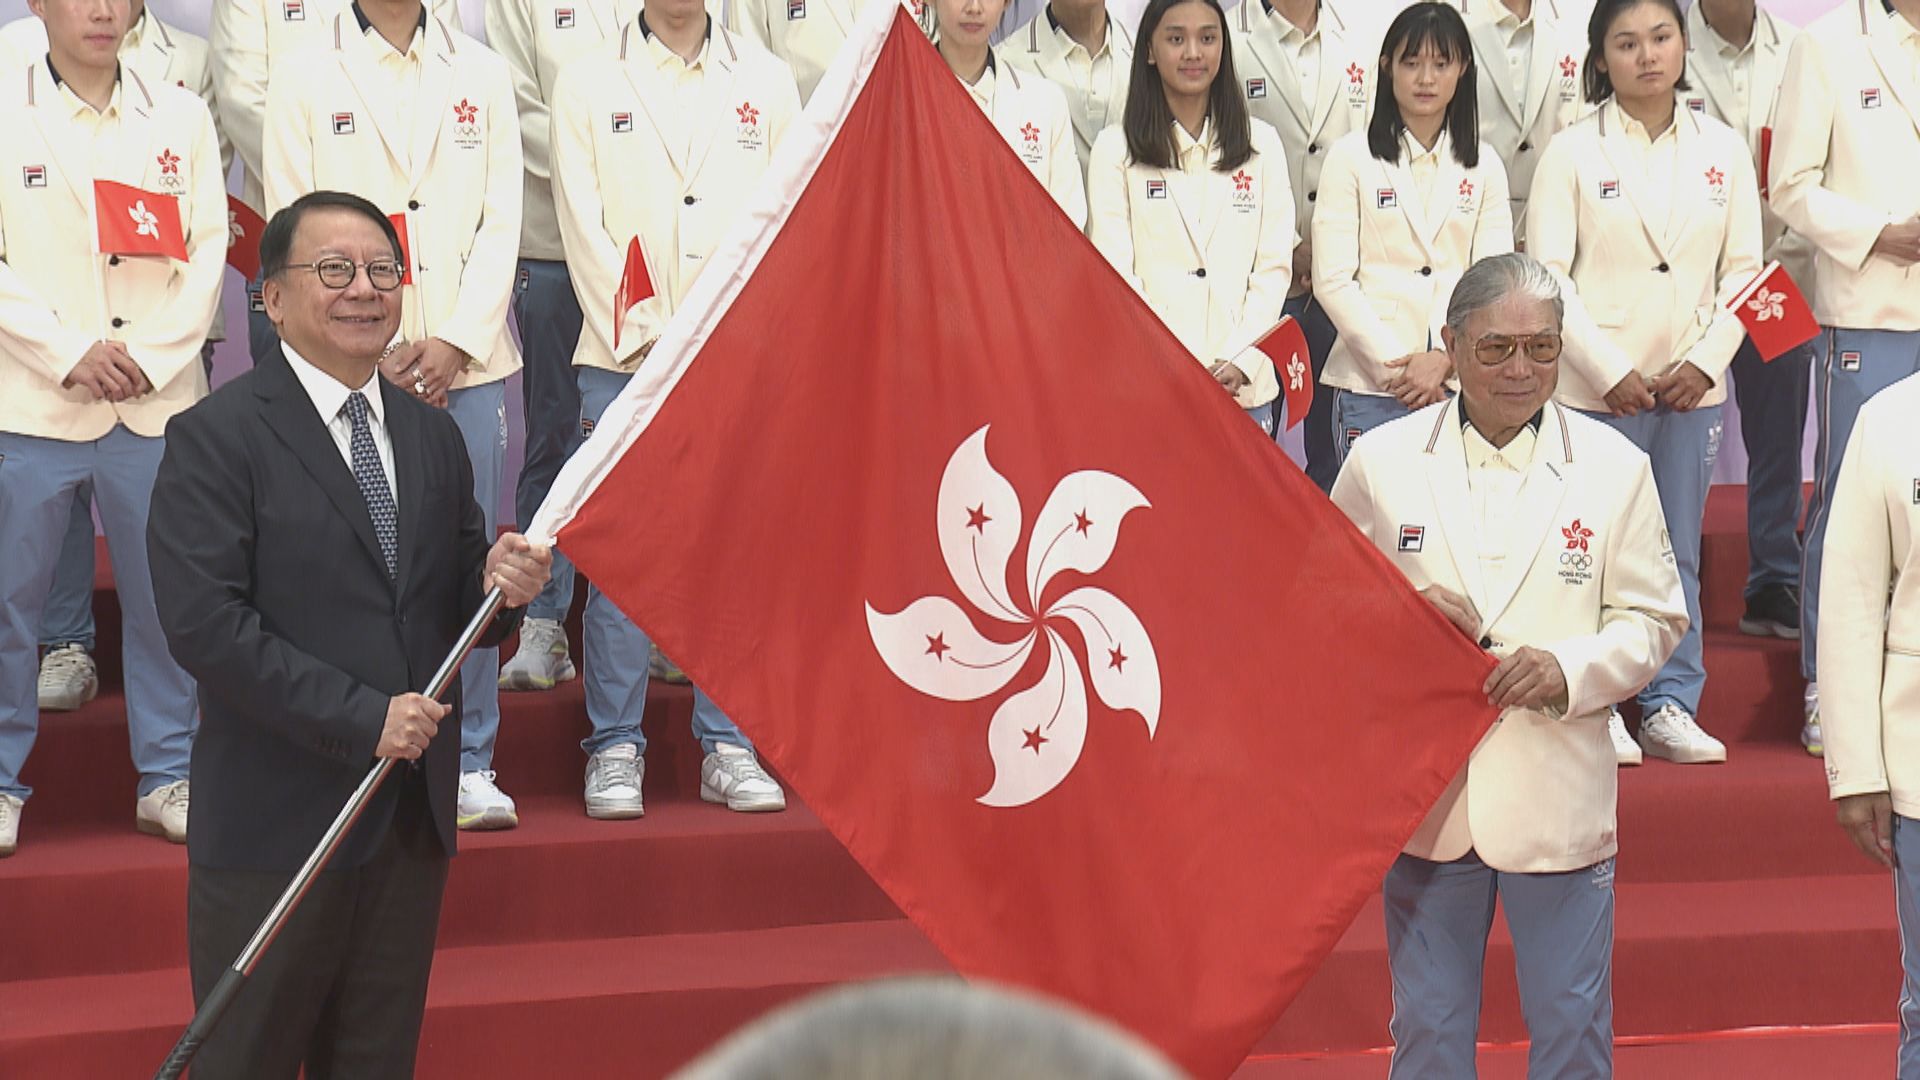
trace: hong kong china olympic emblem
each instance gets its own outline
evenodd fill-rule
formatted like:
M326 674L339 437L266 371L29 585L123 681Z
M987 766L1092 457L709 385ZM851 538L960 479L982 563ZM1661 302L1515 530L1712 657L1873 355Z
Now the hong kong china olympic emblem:
M1559 556L1559 577L1567 584L1575 586L1585 584L1593 579L1594 556L1590 549L1594 531L1582 525L1581 519L1575 518L1570 525L1561 529L1565 545Z

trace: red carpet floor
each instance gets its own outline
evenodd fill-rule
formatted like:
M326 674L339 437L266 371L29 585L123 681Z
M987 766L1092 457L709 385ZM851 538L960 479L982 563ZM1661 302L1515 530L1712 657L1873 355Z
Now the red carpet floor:
M521 829L467 837L451 878L419 1071L423 1077L661 1076L764 1009L829 983L945 965L803 805L777 815L736 815L699 802L687 691L659 687L650 700L646 818L630 822L592 822L580 812L582 701L577 682L549 695L507 695L497 758L502 785L521 801ZM1701 722L1733 745L1729 765L1681 768L1656 761L1622 775L1615 999L1621 1077L1870 1077L1890 1074L1898 949L1889 881L1849 848L1832 820L1819 764L1799 750L1796 646L1735 633L1745 558L1739 490L1721 490L1710 508L1705 560L1710 684ZM99 598L105 695L80 713L47 716L25 779L38 789L27 811L20 852L0 865L0 1077L148 1076L191 1012L184 962L184 852L131 830L132 776L118 691L117 626L109 574L103 565ZM1256 1046L1240 1077L1385 1077L1389 988L1378 902L1368 905L1295 1005ZM1508 939L1496 925L1483 1016L1483 1076L1523 1076L1525 1055Z

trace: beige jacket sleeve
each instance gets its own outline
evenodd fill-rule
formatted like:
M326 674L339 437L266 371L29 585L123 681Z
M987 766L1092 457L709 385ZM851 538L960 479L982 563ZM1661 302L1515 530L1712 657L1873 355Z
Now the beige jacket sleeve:
M584 332L595 334L616 362L625 365L635 362L642 346L658 338L666 321L665 299L658 293L663 277L650 269L656 295L634 305L624 316L618 350L614 346L613 296L621 280L629 237L616 237L608 233L593 140L591 88L581 76L585 69L574 66L556 84L551 105L555 205L570 276L583 316Z
M1837 96L1828 71L1829 60L1824 46L1813 33L1802 33L1794 39L1776 101L1770 173L1770 201L1775 211L1789 228L1803 235L1834 260L1856 271L1864 266L1883 228L1894 223L1884 211L1860 203L1826 185Z
M1882 458L1873 445L1883 418L1870 402L1855 424L1842 458L1827 523L1818 611L1820 632L1817 645L1825 758L1832 799L1890 790L1884 746L1885 717L1882 706L1886 659L1886 630L1890 591L1894 576L1892 537L1883 493Z

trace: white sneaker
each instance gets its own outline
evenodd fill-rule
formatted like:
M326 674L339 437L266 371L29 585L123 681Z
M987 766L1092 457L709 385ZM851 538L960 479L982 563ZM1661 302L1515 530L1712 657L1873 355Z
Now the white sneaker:
M1627 729L1622 715L1617 708L1610 708L1607 724L1618 766L1637 766L1643 763L1643 752Z
M672 685L688 685L690 681L687 675L655 646L651 651L649 659L649 675Z
M1668 703L1643 720L1639 740L1646 753L1680 764L1725 762L1727 754L1725 745L1702 730L1691 715L1677 705Z
M730 810L741 812L767 812L784 810L786 806L783 789L765 772L752 749L728 744L716 744L715 750L704 757L702 767L701 799L708 802L725 804Z
M182 844L186 842L189 810L189 780L179 780L165 785L138 799L136 806L136 827L142 833L161 836L173 843Z
M519 824L514 800L496 786L494 769L461 773L457 798L456 819L457 827L462 830L480 831L513 829Z
M644 773L644 763L635 744L622 743L592 755L587 766L584 796L587 816L594 819L611 820L643 817L642 781Z
M558 683L576 678L576 669L570 658L568 642L563 624L554 620L527 618L521 624L518 649L510 660L501 667L498 678L498 688L511 691L550 691Z
M1809 754L1818 757L1824 757L1824 749L1819 706L1819 695L1817 682L1809 682L1804 695L1804 721L1801 736L1801 742Z
M42 657L37 688L39 710L47 711L72 711L93 700L98 694L97 668L93 659L80 644L68 644L50 650Z
M8 795L0 795L0 858L12 855L17 848L18 835L24 800Z

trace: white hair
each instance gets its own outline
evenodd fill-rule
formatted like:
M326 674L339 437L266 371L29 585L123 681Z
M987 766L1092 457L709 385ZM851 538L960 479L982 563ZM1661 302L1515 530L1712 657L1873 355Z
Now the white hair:
M1546 302L1553 308L1556 325L1564 319L1564 301L1558 281L1542 263L1528 255L1516 252L1484 258L1473 264L1460 278L1451 296L1446 314L1446 323L1457 334L1464 334L1467 321L1476 313L1515 296Z

